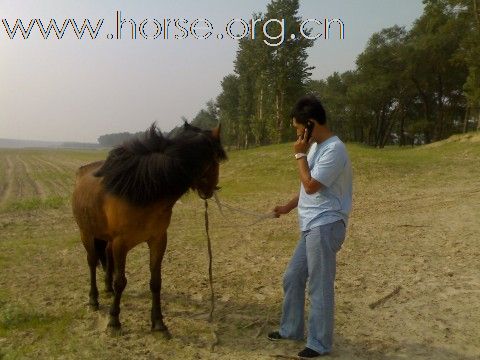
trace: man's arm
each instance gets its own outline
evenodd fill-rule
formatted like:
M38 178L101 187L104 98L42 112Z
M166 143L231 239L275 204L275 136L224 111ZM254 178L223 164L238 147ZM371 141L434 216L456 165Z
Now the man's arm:
M313 178L311 176L310 170L308 166L307 157L303 157L297 160L300 179L304 187L306 193L310 195L317 192L322 188L322 184Z

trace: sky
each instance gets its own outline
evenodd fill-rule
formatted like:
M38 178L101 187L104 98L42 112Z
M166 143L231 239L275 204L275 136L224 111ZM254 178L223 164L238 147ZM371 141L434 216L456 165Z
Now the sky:
M162 131L168 131L181 123L182 115L191 121L209 99L215 99L221 91L221 79L232 72L238 42L226 36L219 40L216 35L225 32L225 25L232 19L250 20L253 13L265 12L269 0L207 0L203 1L185 0L106 1L36 0L0 0L0 138L29 140L95 142L100 135L124 131L135 132L144 130L155 120ZM330 40L318 39L309 51L309 65L314 67L312 79L323 79L334 73L355 69L355 60L365 47L370 36L384 28L396 25L410 27L423 11L422 0L300 0L300 16L304 19L341 19L345 26L344 40L340 39L337 32L332 31ZM45 41L35 23L28 39L24 40L18 32L13 40L9 38L3 19L12 28L18 18L27 26L31 19L40 19L46 28L51 18L55 19L60 28L65 19L75 19L79 26L88 18L95 27L100 19L104 19L96 39L77 39L70 24L62 39L58 40L51 34ZM212 35L207 39L195 39L191 34L185 39L175 39L174 34L185 35L171 24L168 40L163 33L154 40L158 24L162 26L164 19L186 19L191 24L197 19L207 19L213 26ZM122 30L122 39L117 39L117 11L121 11L121 19L126 21ZM131 40L130 18L136 23L137 39ZM235 35L242 29L237 21L231 29ZM197 30L198 37L206 35L209 30ZM310 26L319 33L320 27L311 21ZM144 39L138 29L144 23L143 34L149 39ZM201 21L196 28L206 25Z

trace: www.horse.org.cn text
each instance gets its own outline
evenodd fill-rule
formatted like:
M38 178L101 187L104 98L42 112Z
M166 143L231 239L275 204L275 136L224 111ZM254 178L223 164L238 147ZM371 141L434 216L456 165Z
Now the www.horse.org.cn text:
M114 23L112 32L103 31L105 18L95 21L86 18L81 21L71 18L59 22L55 19L43 20L38 18L32 19L18 19L12 20L2 19L4 34L8 39L28 39L37 37L41 39L64 39L69 32L72 38L93 40L98 39L118 40L129 39L158 40L178 40L193 39L200 40L215 39L219 40L226 39L236 40L251 39L261 36L265 45L276 47L281 45L288 41L293 41L301 39L316 40L345 39L345 24L340 18L330 19L326 18L322 19L309 18L301 23L296 32L289 33L287 19L250 19L232 18L221 27L221 31L217 31L218 27L214 26L213 22L205 18L199 18L192 20L181 18L164 18L160 19L148 18L139 21L135 19L125 17L121 11L116 11Z

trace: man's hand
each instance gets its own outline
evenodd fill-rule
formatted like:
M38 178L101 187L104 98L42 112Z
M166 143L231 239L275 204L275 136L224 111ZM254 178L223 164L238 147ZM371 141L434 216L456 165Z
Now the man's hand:
M297 140L294 145L294 153L307 153L308 150L310 146L310 141L307 141L308 135L308 130L306 127L303 134L303 136L299 136Z
M299 194L298 194L293 198L286 204L282 206L276 206L273 210L273 212L276 218L278 218L282 215L288 214L290 211L297 207L299 199Z
M286 206L276 206L273 210L275 217L278 218L282 215L288 214L291 210Z

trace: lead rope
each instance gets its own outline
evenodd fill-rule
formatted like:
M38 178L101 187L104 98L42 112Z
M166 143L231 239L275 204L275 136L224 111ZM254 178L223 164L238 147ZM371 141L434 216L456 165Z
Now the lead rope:
M235 207L220 201L217 192L214 192L214 198L217 205L221 214L225 219L226 217L223 211L223 207L235 212L250 216L257 219L252 222L246 225L233 225L221 226L224 227L241 227L243 228L252 226L267 219L272 219L276 217L274 212L272 212L265 214L258 213L253 211L247 210L241 208Z
M204 200L205 208L205 225L207 240L207 242L209 261L208 271L209 275L209 282L210 286L211 296L210 303L211 301L209 317L208 322L212 322L213 318L213 314L215 306L214 291L213 286L212 263L212 256L211 241L209 233L209 229L208 208L208 203L206 199Z

